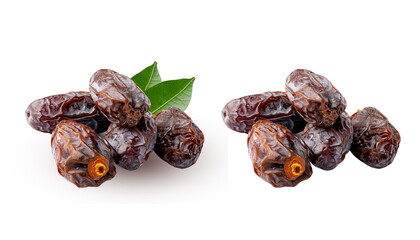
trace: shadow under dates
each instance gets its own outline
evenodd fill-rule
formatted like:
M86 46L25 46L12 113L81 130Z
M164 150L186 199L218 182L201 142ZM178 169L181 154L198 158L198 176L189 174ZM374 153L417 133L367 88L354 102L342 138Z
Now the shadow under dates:
M149 156L148 160L144 162L142 166L137 169L133 171L129 171L117 166L117 173L118 177L113 180L117 183L116 187L120 187L123 186L128 187L132 190L132 188L141 187L149 188L159 186L160 190L156 189L159 191L164 191L165 187L172 186L173 184L174 188L177 183L185 181L187 179L194 180L196 176L190 176L193 174L195 165L193 166L187 171L183 169L178 169L171 166L158 157L153 151Z

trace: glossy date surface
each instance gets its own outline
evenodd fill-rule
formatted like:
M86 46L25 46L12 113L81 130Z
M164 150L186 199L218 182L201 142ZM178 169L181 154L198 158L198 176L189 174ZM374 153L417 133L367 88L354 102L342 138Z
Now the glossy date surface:
M323 76L308 70L303 69L299 69L292 72L288 77L286 81L286 92L289 99L299 114L309 123L324 127L331 127L340 114L345 111L347 105L345 99L341 94L331 83L328 79Z
M171 165L178 168L187 168L194 164L197 160L201 152L204 142L204 134L186 113L175 107L171 107L154 116L157 129L157 138L154 150L159 157Z
M146 112L135 127L123 127L113 123L109 127L104 137L115 150L117 154L115 158L115 163L122 168L129 170L134 170L140 167L147 159L149 155L153 150L156 142L157 130L153 116L150 112Z
M310 124L307 125L301 135L301 139L309 149L309 159L313 165L324 170L331 170L338 166L344 159L346 154L349 152L353 138L353 129L350 118L346 112L343 112L337 119L333 125L333 126L324 128Z
M62 120L56 127L52 135L51 143L53 156L56 162L58 171L64 178L73 183L78 187L95 187L99 186L104 182L114 177L116 173L115 166L113 160L113 150L98 134L89 127L71 120Z
M106 118L113 123L115 123L120 126L133 127L137 124L140 119L150 108L150 101L141 89L128 77L108 69L102 69L93 74L90 80L89 88L91 96L95 103Z
M255 173L261 178L275 187L288 187L295 186L304 180L308 179L312 174L312 169L308 157L308 149L292 132L282 125L276 124L268 120L260 120L254 124L248 136L248 152L253 164Z
M248 133L254 123L260 120L270 120L274 122L285 126L293 132L299 132L303 130L306 124L306 123L302 118L295 110L287 97L285 92L275 91L277 92L268 92L246 96L232 100L223 107L222 116L225 123L229 128L237 132Z
M369 166L376 168L382 168L387 166L392 163L397 153L401 139L399 132L396 129L380 111L372 107L367 107L362 110L357 112L350 118L354 129L353 140L351 151L354 156Z
M36 100L29 105L25 112L27 121L32 128L41 132L52 133L58 123L62 120L73 120L88 126L99 133L106 131L110 123L100 112L88 92L78 91L80 92L71 92L63 94L59 94L50 96Z

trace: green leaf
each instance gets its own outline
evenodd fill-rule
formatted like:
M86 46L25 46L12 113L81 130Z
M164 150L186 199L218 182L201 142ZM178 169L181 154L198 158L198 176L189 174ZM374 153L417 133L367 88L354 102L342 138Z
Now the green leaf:
M145 91L145 94L149 97L151 104L149 111L154 115L155 115L161 111L170 107L177 107L182 110L185 111L191 99L192 93L192 89L195 79L194 77L189 79L184 79L172 80L161 82L157 84Z
M135 75L131 78L136 84L138 86L144 91L148 90L148 89L157 84L161 82L161 78L159 74L157 66L157 62L155 61L154 63Z

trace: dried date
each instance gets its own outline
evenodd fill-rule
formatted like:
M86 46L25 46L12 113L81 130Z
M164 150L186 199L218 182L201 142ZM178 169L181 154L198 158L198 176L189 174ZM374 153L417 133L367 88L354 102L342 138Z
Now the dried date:
M232 100L223 107L222 116L225 123L229 128L237 132L248 133L254 123L260 120L270 120L278 124L283 125L293 132L296 133L302 131L306 124L302 117L297 113L288 99L285 92L275 91L277 92L268 92L246 96Z
M401 139L399 132L396 129L380 111L372 107L367 107L362 110L357 112L350 118L354 129L353 140L351 151L354 156L369 166L376 168L382 168L387 166L392 163L396 155Z
M62 120L73 120L88 126L99 133L106 131L110 123L99 111L88 92L71 92L63 94L59 94L50 96L36 100L29 105L25 112L27 121L32 128L41 132L52 133L58 123Z
M303 69L299 69L292 72L288 77L286 81L286 92L289 99L299 114L309 123L324 127L328 127L332 126L340 114L345 111L346 105L346 100L327 78L308 70Z
M308 179L312 174L312 169L308 157L308 150L292 132L285 127L267 120L258 120L253 126L248 136L248 149L249 155L253 163L255 173L261 178L275 187L286 187L295 186L302 181Z
M309 158L313 165L324 170L331 170L338 166L344 159L346 154L349 152L352 142L353 134L353 129L350 118L346 112L343 112L337 119L333 125L333 126L325 128L309 124L307 125L301 135L301 139L309 149Z
M108 120L121 126L132 127L136 126L141 117L150 109L150 101L141 89L128 77L108 69L102 69L93 74L90 80L90 87L89 87L92 98L100 110Z
M153 116L150 112L146 112L140 120L136 127L123 127L113 123L109 127L104 137L115 150L117 154L114 162L121 167L128 170L134 170L140 167L147 159L149 154L153 151L156 141L157 130Z
M114 177L116 173L115 166L113 160L113 149L100 136L89 127L71 120L63 120L58 124L53 132L51 142L53 156L56 162L58 171L62 176L79 187L95 187L99 186L104 182Z
M193 122L189 116L181 110L175 107L171 107L156 115L155 120L157 131L157 139L155 147L155 153L162 159L171 165L178 168L187 168L194 164L198 159L204 143L204 136L201 130Z

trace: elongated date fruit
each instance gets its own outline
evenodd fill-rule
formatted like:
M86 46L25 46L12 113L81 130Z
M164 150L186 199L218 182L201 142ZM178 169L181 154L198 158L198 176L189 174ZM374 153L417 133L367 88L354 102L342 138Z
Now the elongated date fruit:
M331 170L338 166L344 159L346 154L349 152L353 138L353 129L350 118L346 112L343 112L337 119L333 125L333 126L324 128L310 124L307 125L301 135L301 139L309 149L309 158L313 165L324 170Z
M353 140L351 151L354 156L369 166L376 168L383 168L392 163L397 153L401 138L399 133L396 129L380 111L372 107L367 107L362 110L357 112L350 118L354 129Z
M296 111L287 97L286 92L275 91L277 92L268 92L246 96L232 100L223 107L222 116L225 123L229 128L237 132L248 133L252 127L253 124L259 120L270 120L278 124L283 125L293 132L296 133L301 131L305 128L306 123L300 115Z
M92 98L99 109L109 121L121 126L132 127L136 126L141 117L150 109L150 101L141 89L128 77L108 69L102 69L93 74L90 80L89 90Z
M139 168L147 159L149 155L153 150L156 142L157 131L154 118L150 112L146 112L135 127L122 127L114 123L110 125L105 135L105 138L108 142L115 150L117 154L114 162L121 167L128 170L134 170Z
M295 186L302 181L308 179L312 174L312 169L308 157L308 150L290 130L283 126L272 122L268 120L258 120L253 126L248 135L248 152L253 164L255 173L261 178L275 187L286 187Z
M292 72L288 77L286 81L286 92L289 99L299 114L309 123L324 127L328 127L332 126L341 113L345 111L346 107L346 100L341 94L331 83L327 78L308 70L303 69L299 69Z
M64 178L73 183L78 187L95 187L99 186L104 182L114 177L116 173L115 166L113 160L113 149L95 132L87 126L71 120L62 120L56 127L52 135L51 143L53 156L56 162L58 171Z
M50 133L54 130L58 123L62 120L73 120L88 126L98 133L106 131L110 123L100 112L88 92L78 91L80 92L71 92L63 94L59 94L50 96L36 100L29 105L25 112L26 118L30 126L36 130L43 132Z
M154 152L162 159L171 165L178 168L187 168L194 164L197 160L201 152L204 142L204 135L197 125L193 123L193 122L189 116L181 110L175 107L171 107L154 116L157 128L157 139Z

